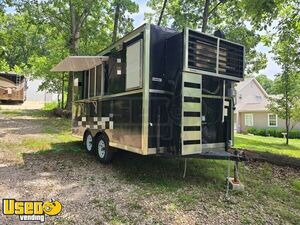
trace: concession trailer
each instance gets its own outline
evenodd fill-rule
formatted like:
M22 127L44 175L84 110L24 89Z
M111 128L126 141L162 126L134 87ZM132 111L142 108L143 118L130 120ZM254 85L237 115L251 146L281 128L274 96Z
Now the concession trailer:
M23 76L18 74L10 73L6 73L2 72L4 73L0 73L0 101L9 101L23 103L26 99L26 78Z
M94 152L102 163L110 162L113 152L112 147L144 155L160 155L217 158L228 157L227 151L233 144L234 101L235 97L234 84L244 79L244 46L218 37L187 28L181 32L149 24L145 24L117 41L96 56L68 56L51 70L57 72L72 72L74 79L74 98L72 114L72 133L83 136L83 141L87 152Z

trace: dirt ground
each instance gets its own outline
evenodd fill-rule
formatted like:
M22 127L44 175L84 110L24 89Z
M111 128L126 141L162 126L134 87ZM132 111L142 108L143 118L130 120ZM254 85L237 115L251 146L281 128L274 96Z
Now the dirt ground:
M282 224L284 217L270 215L268 211L255 200L253 204L246 203L247 196L234 195L230 200L224 200L225 188L221 187L212 192L213 186L219 178L209 179L204 184L196 178L190 180L188 175L185 181L181 178L182 174L178 174L177 178L172 174L171 182L179 187L161 192L160 188L167 186L159 181L159 175L139 182L138 177L151 177L152 166L156 166L153 159L142 158L143 163L133 168L132 164L136 162L137 156L129 154L122 154L116 159L116 163L109 165L100 165L94 157L81 152L65 151L46 151L40 154L36 152L35 146L30 147L21 145L28 140L42 140L50 137L43 129L41 118L28 115L7 116L0 113L0 198L14 198L18 200L40 200L44 201L52 199L59 200L63 205L63 210L58 216L46 217L46 224L256 224L257 220L251 218L261 218L261 224ZM272 167L281 178L287 176L299 178L299 171L289 168ZM17 216L5 216L0 214L0 224L39 224L39 222L20 222ZM181 171L182 161L171 162L167 167L161 167L161 175L165 176L173 170ZM249 165L255 171L260 164ZM245 201L245 206L239 207L239 201ZM59 147L64 149L64 144L69 148L68 143L63 143ZM242 218L243 214L247 214L248 221ZM127 165L134 169L127 171ZM201 171L201 165L197 168Z
M20 103L6 102L1 102L0 107L2 109L12 110L29 109L41 109L44 105L44 103L43 102L31 101L25 101L24 103Z

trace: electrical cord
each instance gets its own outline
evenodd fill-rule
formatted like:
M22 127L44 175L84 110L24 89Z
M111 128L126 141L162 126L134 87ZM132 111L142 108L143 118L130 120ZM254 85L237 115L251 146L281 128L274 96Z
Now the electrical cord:
M229 185L230 187L229 183L230 171L230 157L228 153L228 161L227 159L228 163L227 174L227 180L226 191L226 195L225 196L227 200L229 197Z

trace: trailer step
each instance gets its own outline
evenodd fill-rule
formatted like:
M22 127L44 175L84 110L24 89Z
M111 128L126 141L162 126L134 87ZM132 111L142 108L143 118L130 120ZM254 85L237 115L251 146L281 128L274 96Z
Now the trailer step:
M181 127L182 133L182 155L187 155L201 153L201 127L202 119L201 114L202 106L201 108L202 97L202 93L201 89L202 83L202 76L197 74L189 73L184 72L182 82L182 123Z

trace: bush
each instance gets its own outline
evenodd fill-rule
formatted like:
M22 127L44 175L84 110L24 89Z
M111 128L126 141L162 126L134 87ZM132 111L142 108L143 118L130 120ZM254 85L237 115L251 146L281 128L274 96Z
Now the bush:
M252 128L248 128L246 132L254 135L265 136L269 136L282 138L283 136L282 132L283 133L285 133L287 132L283 129L266 129ZM294 139L300 138L300 131L296 130L293 130L289 132L289 138Z
M248 128L247 130L247 134L248 133L252 134L257 135L257 129L255 128Z
M58 107L58 103L54 101L53 102L49 102L44 104L43 109L43 110L48 111L54 110L54 109Z

